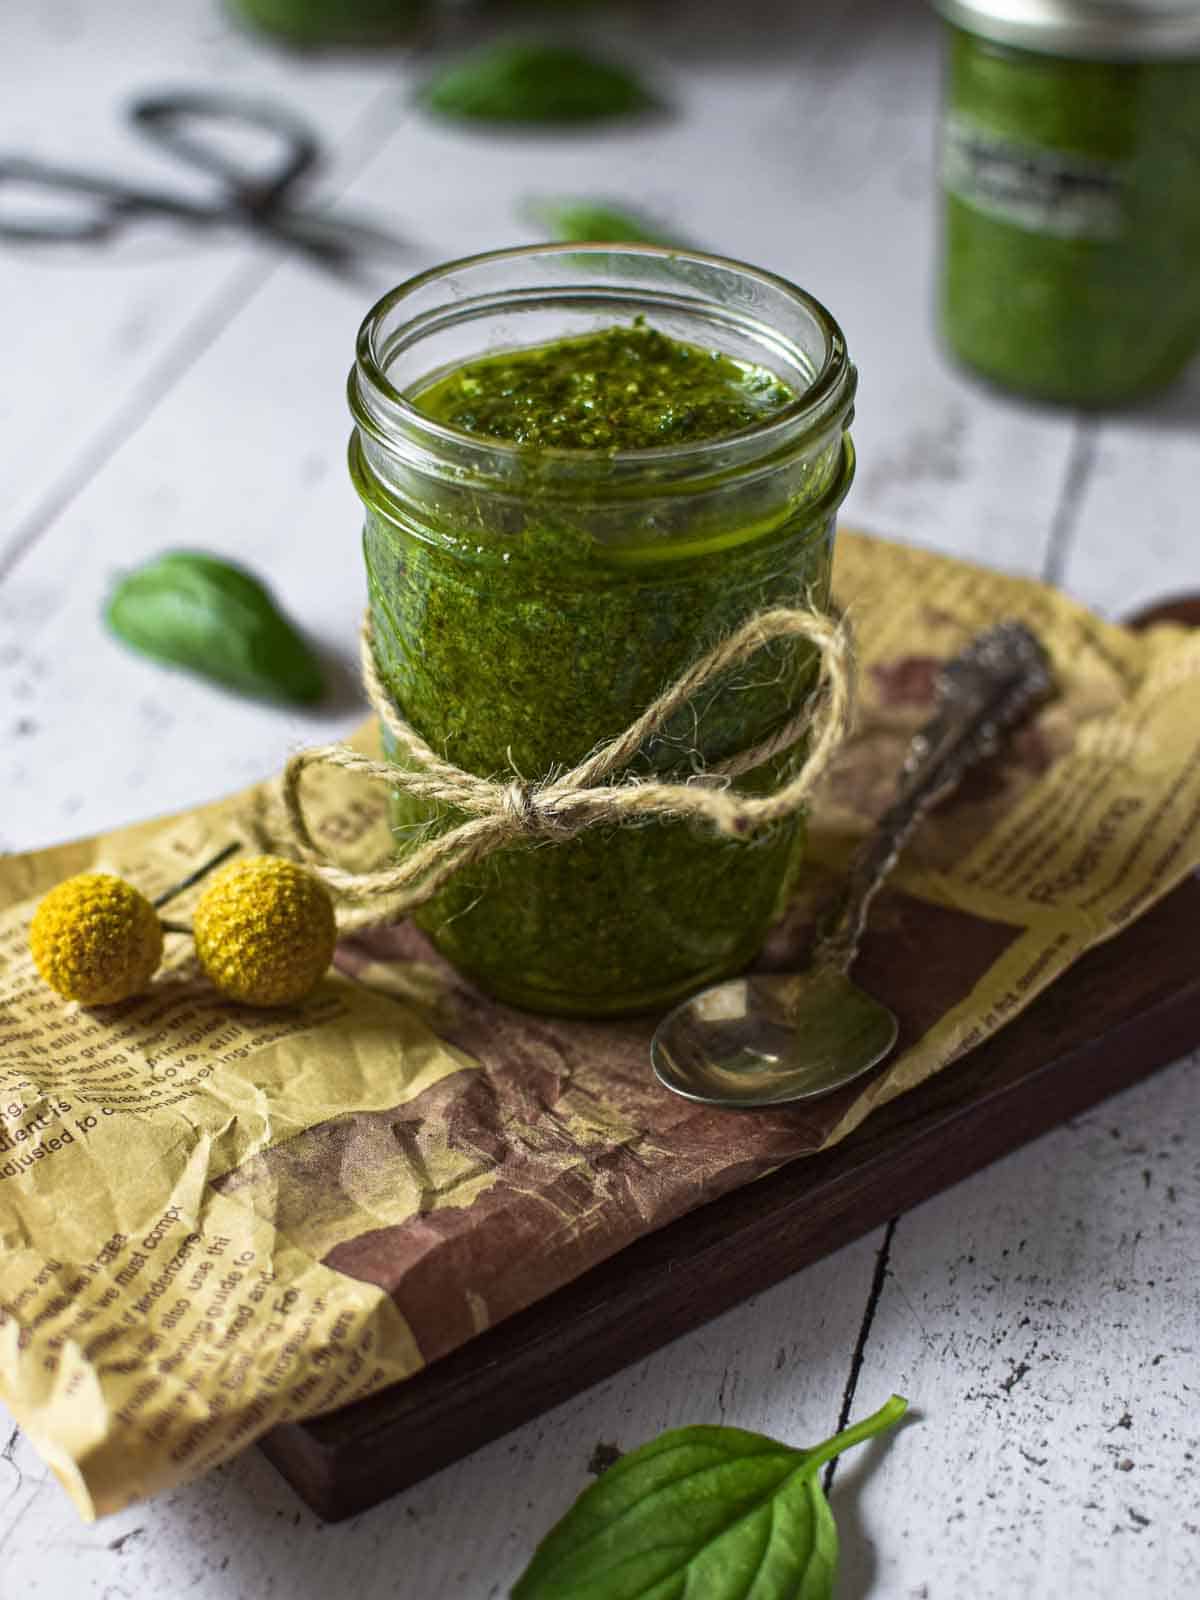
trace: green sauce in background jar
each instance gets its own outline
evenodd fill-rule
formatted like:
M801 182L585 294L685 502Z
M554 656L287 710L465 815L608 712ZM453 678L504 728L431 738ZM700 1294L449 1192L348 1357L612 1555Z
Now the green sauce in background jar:
M226 0L231 11L242 20L291 44L304 47L317 47L325 45L371 45L408 39L428 16L434 0Z
M856 379L839 329L822 306L785 281L741 264L648 246L544 246L480 256L416 278L382 300L364 321L351 380L353 477L366 509L364 544L377 662L395 704L433 748L472 773L535 779L571 764L620 731L717 639L766 605L828 599L834 518L854 471L848 432ZM460 875L416 916L446 956L493 993L515 1004L562 1014L609 1015L649 1008L746 964L785 905L803 852L804 822L796 817L744 843L680 822L596 828L568 842L508 846ZM799 710L811 688L815 661L804 643L772 647L702 696L641 754L635 771L678 778L764 741ZM392 810L401 847L414 830L459 820L399 794ZM739 787L762 793L787 777L803 754L795 749L738 778Z
M949 25L941 168L944 208L940 311L945 338L956 357L998 384L1048 400L1094 408L1122 402L1159 389L1178 376L1200 348L1200 0L934 0Z

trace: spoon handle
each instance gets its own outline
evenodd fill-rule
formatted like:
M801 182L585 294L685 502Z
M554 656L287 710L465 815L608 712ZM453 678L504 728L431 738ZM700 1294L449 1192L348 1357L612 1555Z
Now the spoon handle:
M977 636L966 649L943 665L935 682L936 710L910 742L893 802L854 856L841 902L823 930L813 957L813 967L847 973L856 956L872 899L896 863L912 832L932 805L953 791L969 768L996 750L1003 736L1034 704L1051 693L1053 682L1046 653L1030 629L1018 621L1006 621Z

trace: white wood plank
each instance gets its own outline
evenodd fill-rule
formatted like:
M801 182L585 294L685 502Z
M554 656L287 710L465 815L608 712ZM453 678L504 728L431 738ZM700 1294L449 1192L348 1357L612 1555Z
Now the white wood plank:
M0 759L9 788L2 825L5 845L32 843L190 804L246 783L275 769L290 747L345 729L362 715L349 664L363 595L357 507L343 466L347 424L342 389L361 304L346 288L291 265L279 268L242 317L223 331L189 377L125 444L0 589L0 628L13 642L0 666L0 703L13 709L15 735ZM152 665L108 637L100 618L104 597L119 571L170 547L205 548L243 560L269 577L282 601L330 654L342 691L323 716L277 711Z
M867 1239L849 1247L369 1514L332 1528L317 1524L255 1451L197 1484L84 1529L26 1442L18 1438L9 1457L0 1448L0 1600L33 1594L56 1600L111 1600L187 1594L197 1600L278 1599L351 1593L359 1600L489 1600L506 1594L540 1539L590 1481L588 1465L599 1443L631 1450L667 1427L708 1421L774 1432L794 1442L813 1442L834 1429L860 1311L871 1276L875 1241Z
M129 430L184 373L195 352L269 273L278 255L272 247L254 246L235 229L205 235L168 224L133 225L110 243L63 247L0 243L0 318L5 356L0 395L0 560L41 528L111 442ZM6 5L0 24L4 93L0 100L0 153L78 167L204 200L214 191L208 180L138 138L124 117L124 106L135 95L181 85L277 99L311 123L329 153L353 137L396 72L395 62L283 57L235 28L214 0L185 0L165 6L150 0L123 0L122 6ZM28 190L0 193L5 217L32 211L37 203Z
M894 1387L921 1413L873 1462L866 1478L848 1464L835 1485L833 1503L849 1527L863 1519L874 1551L858 1541L847 1555L843 1594L996 1600L1013 1595L1108 1600L1114 1595L1187 1597L1200 1592L1200 1514L1195 1473L1200 1427L1195 1398L1200 1297L1195 1264L1200 1215L1200 1169L1192 1133L1200 1110L1200 1055L1113 1100L900 1219L860 1378L869 1397Z
M1090 423L1089 469L1072 512L1073 536L1062 576L1065 585L1094 607L1116 617L1172 594L1200 591L1200 517L1196 508L1200 487L1200 359L1176 389L1131 415Z
M834 1491L847 1552L845 1595L1188 1596L1197 1588L1187 1456L1195 1292L1165 1279L1198 1224L1195 1166L1169 1137L1194 1119L1194 1068L1126 1097L1125 1142L1109 1139L1107 1111L905 1219L858 1388L857 1414L900 1386L929 1416L871 1457L867 1479L848 1461ZM1072 455L1072 419L999 398L947 369L931 339L934 27L921 4L763 5L760 27L730 48L727 5L706 2L655 24L646 46L681 113L676 121L554 140L472 135L424 121L398 95L394 136L362 173L350 199L411 225L414 265L533 236L517 215L525 195L597 193L639 202L713 247L748 256L806 283L838 312L863 375L857 434L862 468L847 514L887 532L1024 571L1041 570ZM356 506L345 477L342 385L357 322L373 290L349 291L289 263L279 268L136 428L0 589L0 848L29 846L199 800L275 769L290 746L341 730L357 718L350 691L311 720L254 706L137 662L104 638L97 612L113 572L168 545L201 544L251 560L330 651L346 656L362 597ZM871 1245L861 1244L348 1528L318 1530L256 1456L96 1530L83 1530L23 1441L0 1453L0 1596L303 1596L341 1587L424 1600L502 1594L538 1537L578 1489L597 1440L631 1445L678 1420L725 1420L804 1440L833 1426L872 1264ZM46 348L107 384L80 384L59 397L58 425L34 389L0 431L0 498L34 496L78 456L45 457L60 432L85 450L188 327L188 317L257 261L238 243L164 264L139 256L64 293L66 265L21 279L20 322L41 330L10 359L5 381L39 367ZM1104 430L1077 543L1065 547L1069 586L1114 610L1192 557L1186 507L1194 444L1187 421L1158 416ZM89 102L82 66L62 93L91 157L117 155L111 100L152 75L140 65L184 19L228 54L162 50L155 67L274 86L341 140L385 69L377 62L300 63L238 40L203 0L163 8L138 0L105 92ZM28 5L18 18L23 40L75 16L99 52L111 9ZM143 353L116 351L114 328L149 304ZM16 144L66 128L42 109L11 122ZM1038 1265L1009 1266L1007 1227L1024 1222ZM586 25L636 56L641 51L628 11L624 23ZM1143 494L1158 508L1153 562L1145 561ZM1138 1226L1144 1234L1118 1290L1112 1260L1130 1255ZM1106 461L1125 488L1105 495ZM8 61L14 13L0 21ZM1112 1160L1128 1194L1113 1197Z

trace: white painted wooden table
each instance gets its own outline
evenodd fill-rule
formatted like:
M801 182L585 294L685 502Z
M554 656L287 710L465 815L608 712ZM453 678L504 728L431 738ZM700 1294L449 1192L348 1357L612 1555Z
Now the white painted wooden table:
M437 260L532 237L519 208L530 195L599 194L638 201L693 237L795 277L836 309L861 369L860 474L847 515L868 528L1054 579L1109 614L1200 580L1194 505L1200 480L1200 376L1139 416L1091 422L988 394L946 367L930 330L937 30L912 0L752 0L625 9L593 17L582 31L639 54L677 107L665 123L555 138L467 134L426 120L409 101L419 56L297 60L237 33L208 0L5 0L0 15L0 147L185 184L121 124L119 106L135 90L206 83L277 96L313 121L331 157L320 193L389 220L412 245L354 288L235 233L199 239L158 227L102 250L0 251L0 849L24 849L202 800L269 773L295 744L341 733L359 717L348 656L363 592L355 502L344 471L343 379L361 312L391 282ZM896 1388L914 1401L913 1424L841 1465L832 1496L844 1543L842 1597L1192 1597L1200 1593L1200 1156L1200 1073L1193 1058L1124 1095L365 1517L323 1529L255 1452L205 1481L94 1527L84 1527L18 1432L0 1428L0 1597L144 1600L164 1596L475 1600L505 1594L539 1536L584 1486L597 1442L632 1447L668 1424L720 1420L802 1441L832 1432L844 1403L861 1415ZM319 717L273 712L144 665L104 636L99 605L114 573L166 547L193 545L226 551L262 569L345 669L343 694Z

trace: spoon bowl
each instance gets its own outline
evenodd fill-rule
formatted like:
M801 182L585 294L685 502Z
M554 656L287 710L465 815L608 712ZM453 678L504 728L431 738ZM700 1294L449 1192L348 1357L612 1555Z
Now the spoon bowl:
M652 1065L660 1083L686 1099L734 1108L757 1109L821 1096L871 1069L892 1051L899 1031L895 1014L837 970L820 969L797 974L748 976L713 985L677 1005L659 1024L651 1044Z

